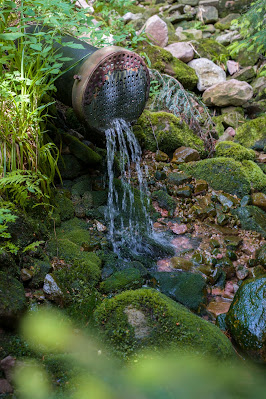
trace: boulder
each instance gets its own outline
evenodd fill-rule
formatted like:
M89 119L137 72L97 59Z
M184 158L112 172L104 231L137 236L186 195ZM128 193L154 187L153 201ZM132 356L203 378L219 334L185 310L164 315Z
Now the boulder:
M241 349L255 360L261 362L266 362L266 316L265 307L266 285L266 277L265 277L248 280L243 282L236 294L228 312L226 316L226 324L232 336Z
M251 86L246 82L242 82L235 79L232 80L216 84L207 89L203 94L203 100L207 106L216 106L223 107L231 105L237 106L242 105L252 98L253 94L253 90Z
M153 16L149 18L144 26L144 29L146 34L151 41L156 45L161 47L165 47L167 45L168 41L168 30L166 22L165 22L157 15L153 15Z
M206 24L216 22L218 19L218 11L216 7L212 6L201 5L198 7L198 11L196 17L196 18Z
M203 91L212 86L216 84L221 83L226 81L226 74L224 70L213 62L206 58L199 58L189 62L188 65L195 70L197 75L199 79L197 86L198 90Z
M26 301L24 289L23 285L19 281L12 277L8 274L4 272L0 272L0 327L13 328L17 325L18 320L23 314L26 309Z
M186 5L189 5L194 6L198 5L199 1L200 0L179 0L179 3Z
M256 252L256 260L257 264L262 265L266 270L266 244L263 244Z
M101 305L99 305L94 313L94 320L105 342L110 344L114 352L121 357L126 358L133 355L138 351L142 349L152 349L153 353L162 349L181 350L186 350L190 353L202 353L208 356L215 356L221 359L227 359L235 357L234 351L230 342L221 331L217 327L195 315L182 305L153 289L139 289L134 291L126 291L110 299L106 299Z
M164 48L170 52L173 56L186 63L192 60L194 56L194 51L192 47L189 43L185 42L180 42L176 43L173 43Z
M207 302L206 293L206 283L203 277L199 274L183 271L181 272L175 271L173 272L156 272L152 274L152 278L156 280L156 283L160 291L164 294L187 307L191 310L196 311L200 309ZM181 259L181 263L186 262L186 259L177 258ZM182 267L175 267L178 268Z
M207 159L199 161L193 164L183 164L179 165L179 168L190 174L195 177L206 180L211 187L216 190L222 190L230 194L235 195L241 198L246 195L250 193L251 187L250 181L247 176L245 172L241 163L231 158L216 157L218 158Z

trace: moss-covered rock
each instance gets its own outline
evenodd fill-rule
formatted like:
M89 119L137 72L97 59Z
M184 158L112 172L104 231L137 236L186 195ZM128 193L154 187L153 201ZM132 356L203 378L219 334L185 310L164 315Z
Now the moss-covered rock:
M266 137L266 116L262 116L255 119L249 121L244 124L237 129L235 137L235 140L245 147L249 148L253 147L256 142Z
M230 158L216 157L218 158L207 159L199 161L195 163L180 165L179 168L184 170L191 174L194 177L206 180L213 189L218 190L222 190L230 194L236 195L241 198L246 195L250 193L251 188L250 181L247 176L245 172L242 168L242 164L234 159Z
M153 112L145 110L138 120L136 124L133 128L134 133L139 141L140 145L144 148L155 152L157 149L157 142L160 150L168 154L172 154L180 146L190 147L197 150L201 155L204 154L204 145L202 140L189 129L188 125L172 114L165 112Z
M194 43L193 44L196 50L200 57L201 58L206 58L211 60L215 61L219 60L226 64L227 59L229 59L229 53L226 47L216 41L216 40L206 38L208 39L202 39Z
M192 313L182 305L174 301L153 289L140 289L133 291L126 291L113 298L105 300L95 311L94 316L96 324L102 333L105 340L120 357L128 357L140 350L150 348L154 351L162 349L176 349L216 356L222 359L226 359L234 357L234 351L230 342L218 328L202 319Z
M58 167L60 171L62 179L68 179L72 180L79 176L81 173L83 168L80 162L74 155L70 154L62 154L58 161Z
M75 137L65 133L62 134L63 140L67 145L69 149L72 154L73 155L85 164L88 165L93 166L98 165L101 163L102 157L85 144Z
M151 64L151 68L156 69L162 73L166 73L176 78L186 89L191 90L196 87L198 80L195 70L183 62L174 57L171 53L161 47L149 45L146 43L142 43L136 51L138 54L142 55L145 53L149 60Z
M0 272L0 326L3 327L11 328L15 327L18 320L22 315L26 308L26 301L24 289L23 285L17 280L5 272Z
M244 207L235 208L237 209L232 210L232 214L237 216L239 219L241 223L241 228L247 230L252 230L256 231L266 238L266 213L258 207L250 205L248 205Z
M249 354L253 359L262 362L266 363L266 320L265 303L266 281L266 277L254 279L244 281L236 294L228 312L226 318L226 324L235 341L245 353Z
M215 148L216 154L219 157L223 157L232 158L237 161L247 160L251 160L254 161L256 157L256 155L255 151L246 148L237 143L229 141L224 141L218 143Z
M114 273L108 278L100 284L100 290L105 294L118 292L130 289L140 288L144 284L144 280L139 269L133 268L129 268L122 271L118 271Z
M89 243L91 240L91 233L88 229L88 225L85 220L80 219L76 218L73 218L73 219L66 221L61 224L60 228L56 229L56 235L58 239L66 239L77 245L81 246L84 243Z
M197 311L206 303L206 283L203 277L199 274L188 272L157 272L152 274L152 277L156 280L158 287L162 293L189 308L190 310Z
M266 175L257 164L250 160L243 160L242 163L242 169L246 175L250 182L252 187L257 191L261 191L265 193L266 193Z

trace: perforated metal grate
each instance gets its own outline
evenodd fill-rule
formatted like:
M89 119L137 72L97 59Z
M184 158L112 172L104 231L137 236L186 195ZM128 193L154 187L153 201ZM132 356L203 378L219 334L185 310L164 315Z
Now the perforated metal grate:
M88 125L93 128L100 131L106 130L114 119L121 118L129 122L136 121L144 109L149 93L150 80L148 70L142 58L133 52L123 50L110 55L105 58L96 66L87 83L83 98L83 114Z

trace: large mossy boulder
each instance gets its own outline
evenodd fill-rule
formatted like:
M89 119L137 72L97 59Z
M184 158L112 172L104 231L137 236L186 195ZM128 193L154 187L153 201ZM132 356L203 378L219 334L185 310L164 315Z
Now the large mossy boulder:
M251 356L255 360L266 363L266 312L265 308L266 286L266 277L254 279L244 281L236 294L228 312L226 316L226 324L235 341L244 352Z
M102 159L102 157L85 144L82 142L77 138L66 133L62 133L63 140L68 147L72 155L73 155L78 159L84 163L86 165L92 166L96 166L100 164Z
M157 149L157 143L160 150L168 154L172 155L175 150L181 146L190 147L196 150L201 154L204 154L204 145L202 140L196 135L192 131L185 122L181 122L181 119L170 113L164 112L153 112L145 110L133 128L133 131L142 147L155 152Z
M142 275L141 271L136 268L129 268L125 270L119 271L114 273L104 281L100 283L100 291L106 294L111 293L120 292L125 290L132 289L140 288L144 283L144 279Z
M110 299L106 299L101 305L97 307L94 316L95 322L103 336L104 341L111 346L115 353L121 357L127 358L131 355L135 355L137 351L151 349L155 351L162 349L173 349L215 356L221 359L226 359L234 357L234 351L230 342L218 328L195 315L182 305L153 289L139 289L134 291L126 291Z
M243 168L241 163L231 158L216 157L218 158L207 159L203 160L193 163L184 165L180 165L179 168L184 170L189 173L196 178L206 180L213 189L218 190L222 190L230 194L236 195L241 198L246 195L250 193L251 187L250 181L247 176Z
M6 272L0 272L0 327L14 328L18 321L19 317L21 317L26 308L26 299L23 285L19 281L12 277Z
M249 121L244 124L237 129L235 137L235 141L248 148L249 148L253 147L256 142L266 138L266 116L262 116L255 119Z
M266 175L260 167L254 162L250 160L243 160L242 163L242 169L251 183L251 187L256 191L260 191L266 193Z
M156 280L159 290L164 294L187 307L193 311L198 311L206 302L206 283L203 277L199 274L188 272L156 272L151 275Z
M158 46L153 46L146 43L142 43L138 48L136 52L141 55L145 54L148 58L150 62L150 67L157 70L162 73L166 73L172 76L178 80L186 89L191 90L197 86L198 78L193 68L190 67L186 64L175 57L168 51Z
M237 209L232 210L232 214L236 215L239 219L241 223L241 228L247 230L253 230L259 233L265 238L266 238L266 213L262 210L256 206L250 205L248 205L248 206L236 208Z
M218 143L215 148L216 155L219 157L223 157L232 158L237 161L250 160L254 161L256 157L256 155L255 151L246 148L237 143L230 141L224 141Z

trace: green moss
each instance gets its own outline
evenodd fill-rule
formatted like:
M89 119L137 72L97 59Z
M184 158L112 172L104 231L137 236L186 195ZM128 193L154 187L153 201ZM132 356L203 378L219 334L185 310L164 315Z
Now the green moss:
M256 142L266 137L266 116L262 116L260 117L247 122L241 126L237 129L235 137L235 141L239 142L242 145L248 148L249 148L253 147Z
M4 272L0 272L0 326L5 327L13 327L17 321L18 317L22 315L26 307L26 301L24 289L23 285L17 280Z
M219 20L219 21L214 24L215 28L223 31L226 30L230 29L231 24L233 20L238 19L240 16L240 14L230 14L223 18Z
M140 288L144 282L144 280L139 270L134 268L128 268L127 270L121 271L116 272L100 284L100 290L105 294L113 292L119 292L125 290L131 289Z
M135 52L139 53L141 55L145 54L148 58L151 64L150 67L157 70L162 73L166 73L171 75L175 77L185 88L191 90L197 85L198 79L195 70L176 58L168 51L158 46L153 46L146 43L142 43Z
M50 239L47 244L47 253L52 257L57 257L64 260L68 263L73 264L74 261L82 261L90 263L95 263L99 268L101 265L101 261L96 254L91 252L81 251L80 246L72 242L68 239Z
M180 121L180 119L170 113L164 112L153 112L145 110L133 128L134 133L139 141L142 147L154 152L157 150L157 143L161 151L171 154L178 148L182 146L189 147L197 150L202 156L204 153L204 146L203 141L190 130L187 124Z
M72 201L67 197L67 193L61 190L61 191L58 190L55 196L54 201L56 205L56 210L59 214L62 221L68 220L74 217L74 207Z
M207 181L213 189L218 190L222 190L230 194L236 195L241 198L246 195L250 193L251 188L250 181L247 176L245 170L243 170L241 163L231 158L218 157L218 158L207 159L194 163L178 166L182 169L188 172L193 176L197 178L203 179Z
M58 239L66 239L78 245L81 245L86 242L90 242L91 238L91 234L89 230L88 231L88 226L85 220L83 220L76 218L74 218L70 220L62 223L60 227L61 228L56 229L56 234Z
M219 157L223 157L232 158L237 161L250 160L255 160L256 156L256 155L255 151L246 148L237 143L229 141L224 141L217 144L215 150L217 156Z
M213 355L224 359L229 358L234 356L234 351L229 340L221 332L217 327L196 316L180 304L153 289L140 289L133 291L127 291L120 294L113 298L105 300L95 311L94 316L96 324L101 331L105 340L120 357L127 357L142 349L151 348L154 352L163 348L170 350L175 349L184 350L190 353L194 351L207 355ZM128 316L131 312L132 323ZM139 317L133 317L136 312Z
M180 60L176 58L174 58L171 65L174 72L174 76L184 87L185 88L189 90L193 90L196 86L198 82L198 77L194 69L190 67L186 64ZM171 69L170 67L170 71L171 73Z
M220 60L226 63L227 59L229 59L229 53L226 47L216 41L217 40L211 39L201 39L193 44L196 50L199 54L201 58L206 58L210 59L214 61Z
M265 193L266 193L266 175L257 164L250 160L244 160L242 163L243 166L242 169L246 175L251 184L252 187L257 191L261 191Z
M212 119L215 124L215 129L219 137L223 135L224 131L225 131L223 123L223 117L221 114L220 116L214 117Z
M102 157L85 144L75 137L65 133L63 135L62 133L63 139L63 140L67 145L70 151L77 159L81 160L84 164L92 166L98 165L101 163Z

